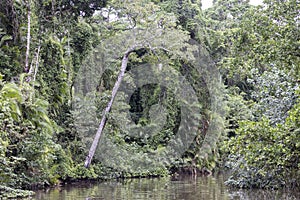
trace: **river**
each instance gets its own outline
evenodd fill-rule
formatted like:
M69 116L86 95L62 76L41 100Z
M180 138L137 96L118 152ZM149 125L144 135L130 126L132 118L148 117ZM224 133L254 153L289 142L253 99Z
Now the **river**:
M300 193L278 190L252 190L230 189L224 185L224 179L222 176L198 177L184 176L186 177L169 178L149 178L137 179L113 180L101 182L83 182L75 183L55 188L45 190L37 191L33 199L40 200L295 200L300 199Z

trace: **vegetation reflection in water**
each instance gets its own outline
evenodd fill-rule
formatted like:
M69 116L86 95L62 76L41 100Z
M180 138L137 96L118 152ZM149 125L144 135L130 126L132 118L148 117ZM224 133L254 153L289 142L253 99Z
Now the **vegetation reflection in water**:
M298 193L284 192L280 190L231 190L224 185L224 180L222 176L216 177L200 177L182 176L174 178L157 178L147 179L149 178L137 179L114 180L97 183L84 182L77 185L70 185L60 188L51 189L46 191L38 191L33 199L40 200L40 199L47 200L101 200L144 200L148 199L159 200L228 200L232 199L255 200L277 200L295 200L300 198L300 194Z

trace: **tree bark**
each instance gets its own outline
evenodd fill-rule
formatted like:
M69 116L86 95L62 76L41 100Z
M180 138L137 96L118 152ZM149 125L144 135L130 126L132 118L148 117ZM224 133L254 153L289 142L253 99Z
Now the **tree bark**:
M118 78L113 88L111 98L107 106L103 112L101 121L99 126L92 144L90 148L88 156L86 158L84 166L87 168L90 166L91 162L97 148L103 129L104 129L107 118L107 115L110 111L114 100L116 95L124 76L127 66L129 54L131 53L131 51L127 51L124 55L122 61L120 73L119 72Z
M31 34L30 33L31 29L30 31L31 25L31 0L29 0L27 6L28 11L27 14L28 21L27 26L28 26L27 35L27 40L25 60L25 70L24 68L25 73L28 73L29 71L29 58L30 48L30 44Z
M33 80L35 83L37 72L38 72L39 60L39 55L41 46L38 46L38 49L36 55L36 62L34 70Z

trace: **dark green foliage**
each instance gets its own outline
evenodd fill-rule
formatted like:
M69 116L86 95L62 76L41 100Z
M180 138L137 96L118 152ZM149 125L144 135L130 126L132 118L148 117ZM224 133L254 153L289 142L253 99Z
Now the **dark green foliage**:
M299 85L292 76L292 72L288 73L284 70L279 69L274 64L271 69L261 74L257 74L257 70L253 69L252 72L252 77L248 78L247 82L252 85L253 90L251 94L251 98L255 103L252 108L252 112L254 113L254 119L258 121L263 117L267 117L272 125L284 123L289 111L296 102L297 98L296 91Z
M25 59L26 43L25 44L26 36L25 38L27 27L26 28L27 11L26 2L22 1L7 0L1 0L0 2L1 6L0 11L0 64L0 73L4 74L4 79L8 81L14 79L16 80L22 72L24 72Z
M16 78L19 74L23 72L23 68L21 66L21 61L22 61L21 57L21 53L18 47L17 46L9 47L8 42L12 41L12 36L8 35L0 27L0 72L4 75L4 79L7 80L11 80L12 78Z
M291 118L296 121L300 119L291 114L298 107L296 91L299 87L297 80L299 76L299 58L294 50L300 34L294 31L298 28L296 13L297 8L295 0L289 1L266 1L264 7L250 7L246 5L237 11L244 9L248 11L236 16L230 8L231 18L213 19L217 21L210 21L210 26L215 29L214 33L217 35L212 43L214 57L218 64L228 88L228 104L229 112L227 118L227 124L230 138L227 138L223 149L224 157L229 157L228 167L232 169L232 175L228 183L233 186L244 187L273 188L295 186L299 185L298 180L290 177L298 177L299 173L298 159L299 155L297 134L293 131L298 128L290 125ZM218 13L222 7L216 7L217 11L212 8L207 11L207 16L218 16L213 13ZM222 1L215 5L220 6Z
M299 162L300 164L299 155L300 151L299 150L300 145L299 134L299 125L298 121L299 117L299 102L290 112L288 117L283 125L279 124L274 128L270 123L270 121L264 118L257 122L245 121L240 124L240 128L236 132L237 136L230 139L226 144L225 148L230 149L230 153L238 156L231 156L229 167L233 169L233 174L227 183L234 186L243 187L271 188L288 187L292 187L296 188L300 186L299 179Z
M110 114L106 126L105 136L109 142L103 142L99 151L100 154L108 154L103 152L110 151L109 156L114 157L118 155L122 156L125 163L119 163L115 170L125 172L131 174L151 174L148 170L156 171L161 168L165 171L168 169L190 166L201 169L204 168L212 170L217 166L219 156L215 142L209 143L203 149L202 146L206 134L212 134L207 138L213 138L217 141L220 133L207 133L210 115L209 111L201 113L197 116L190 116L190 125L187 129L196 131L194 141L184 154L175 160L164 158L164 154L167 155L171 153L166 150L172 138L177 137L179 126L182 120L189 120L182 117L181 109L182 101L171 89L158 84L146 84L134 91L128 100L129 108L122 104L123 93L120 97L121 99L114 101L114 108L118 110ZM189 82L196 91L199 102L195 102L200 109L202 101L206 110L210 109L209 96L208 89L203 78L190 64L179 69L189 78ZM120 120L124 120L124 123L128 123L128 121L132 121L137 129L148 126L152 126L153 130L160 128L157 132L134 132L134 128L130 129L132 132L125 130L120 127ZM97 113L101 113L108 101L110 92L109 90L101 90L97 103L98 109ZM106 86L111 80L116 79L115 74L105 71L101 84ZM130 73L138 63L132 61L129 65L128 73ZM126 79L122 84L131 86L137 84ZM141 171L134 171L137 166L133 165L139 160L141 160L138 166L143 166L139 170ZM156 163L152 163L154 159L147 154L157 155ZM107 161L108 166L115 165L112 161ZM129 118L128 120L125 111L127 108L129 112ZM177 144L185 143L179 138ZM139 78L144 79L141 77L135 77L138 82ZM162 117L159 113L165 113ZM194 124L192 120L198 121ZM187 113L194 113L192 110ZM164 123L161 128L160 123ZM111 147L109 150L105 146ZM111 89L110 86L105 89ZM176 64L173 68L177 68ZM157 115L153 117L153 113ZM158 161L160 157L162 161ZM147 69L152 71L152 68ZM114 148L115 144L118 147ZM96 156L101 158L101 155ZM202 79L202 82L198 81Z
M99 10L105 6L107 1L105 0L76 0L71 2L66 0L61 0L53 2L54 1L43 1L39 0L38 3L43 12L41 13L44 18L44 20L48 20L50 19L54 20L54 18L58 17L71 20L76 20L78 16L87 17L91 17L96 10ZM56 13L60 13L57 17Z
M77 23L78 15L91 16L95 10L105 5L104 1L93 2L93 8L88 8L90 1L80 1L71 6L70 2L56 1L1 1L0 16L0 70L1 74L0 89L0 178L0 184L17 188L24 187L53 185L74 176L73 171L73 161L81 162L84 149L80 138L74 127L74 121L70 112L71 108L71 87L75 72L83 58L90 49L95 40L96 36L90 32L94 31L84 22ZM33 71L29 80L28 74L23 74L26 46L28 3L30 3L31 11L31 36L29 54L29 64ZM80 14L82 10L86 14ZM73 31L74 36L69 35ZM73 61L79 58L73 65Z
M296 0L277 1L266 0L264 8L250 6L247 0L214 1L214 7L201 11L201 1L146 0L140 1L127 1L83 0L70 1L62 0L40 0L26 1L0 0L0 120L0 186L0 194L11 191L8 187L16 188L57 184L62 180L157 176L168 175L171 169L186 168L201 169L208 172L220 165L221 158L227 161L225 165L230 167L233 173L228 183L240 187L268 187L276 188L284 186L299 187L299 138L300 130L299 86L299 7ZM146 63L156 64L166 62L176 73L185 78L198 99L186 106L189 113L199 109L194 115L190 115L185 119L194 137L191 143L179 157L170 159L169 155L176 154L178 149L168 149L168 144L180 129L182 111L180 106L186 103L170 88L154 83L141 85L131 79L125 79L122 83L124 87L137 87L130 97L121 90L115 101L104 132L106 138L100 142L101 150L89 170L81 165L97 127L97 121L111 96L111 91L116 80L123 51L133 43L144 46L132 52L126 73L130 74L137 67ZM222 74L226 88L226 109L222 104L212 105L214 98L224 99L218 87L211 91L210 84L220 81L209 77L215 72L209 67L200 66L200 72L192 61L193 43L199 44L201 51L207 49L213 61L198 61L215 63ZM27 18L29 2L31 10L31 36L29 54L29 66L35 68L34 74L22 74L24 70L27 30ZM118 125L132 121L133 129L127 129ZM134 131L149 127L149 132L139 133ZM184 136L173 142L177 144L184 143ZM141 75L152 72L149 66ZM88 56L94 56L92 63L86 60ZM226 120L222 115L225 108L227 112ZM222 135L224 123L227 135ZM176 85L178 81L171 78L171 82ZM77 106L86 108L76 110ZM109 18L107 11L114 17ZM108 3L107 9L101 9ZM17 197L20 191L14 191ZM30 80L27 76L36 77ZM113 157L121 162L116 163ZM96 96L96 101L91 100Z
M34 192L32 191L18 189L14 189L9 187L4 186L0 186L0 197L6 199L12 199L23 198L27 198L34 195Z
M19 50L17 48L13 49L9 49L3 48L2 49L0 53L1 65L1 73L5 74L4 79L6 80L10 80L18 77L18 73L19 74L23 72L23 68L21 66L19 61L18 63L18 58L21 58ZM12 67L12 65L15 66L16 67ZM10 64L11 62L12 64L11 66ZM10 59L13 58L15 59Z
M67 75L65 62L63 56L63 50L61 44L53 39L54 38L50 38L45 41L43 45L41 51L41 62L39 70L39 75L37 79L39 89L40 93L51 105L50 111L53 116L60 115L60 108L64 103L67 99L69 94L69 89L67 83Z
M92 47L92 45L96 45L98 43L94 40L98 38L97 37L93 31L91 26L87 23L83 21L80 21L72 30L72 39L70 45L71 46L74 52L72 57L74 70L75 74L77 73L79 69L81 64L88 54Z
M191 35L192 38L195 38L195 34L196 35L198 30L197 29L200 24L199 25L201 14L202 14L200 8L200 1L194 1L194 2L183 0L185 1L181 1L171 2L166 1L166 4L168 4L172 6L171 8L168 8L170 12L172 12L176 14L178 18L178 22L184 29L188 30Z
M65 36L63 33L69 32L72 26L76 26L78 18L82 17L87 18L92 16L96 10L100 10L106 5L107 1L105 0L77 0L73 1L61 0L55 1L45 0L47 1L41 0L34 1L37 12L38 20L40 24L39 28L43 34L47 34L47 32L56 32L60 38Z
M0 11L0 28L4 30L4 32L5 32L12 37L10 42L8 43L16 45L20 43L21 37L21 30L20 30L22 19L23 21L25 17L26 18L24 7L24 5L22 5L22 2L16 2L12 0L1 0L0 2L1 6Z

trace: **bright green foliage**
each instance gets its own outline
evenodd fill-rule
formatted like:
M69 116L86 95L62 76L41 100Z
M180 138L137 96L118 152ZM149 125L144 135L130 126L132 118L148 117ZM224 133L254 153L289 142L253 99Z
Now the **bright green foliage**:
M53 133L61 131L54 121L48 118L48 103L42 99L34 98L32 87L21 78L21 83L18 85L14 83L6 83L1 81L0 102L0 117L1 125L0 129L1 137L1 183L9 186L18 187L33 183L38 184L52 184L57 182L59 178L65 177L68 172L68 166L70 162L60 145L55 143L53 139Z

